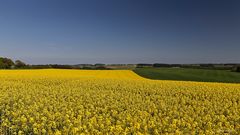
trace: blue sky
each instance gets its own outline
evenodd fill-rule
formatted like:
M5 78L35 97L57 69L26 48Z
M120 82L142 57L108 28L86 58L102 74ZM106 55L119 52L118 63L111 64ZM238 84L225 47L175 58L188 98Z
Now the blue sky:
M20 59L31 64L67 64L90 63L195 63L207 63L211 62L218 63L227 63L236 62L240 63L240 2L237 0L171 0L71 0L2 0L0 3L0 56L9 57L15 59Z

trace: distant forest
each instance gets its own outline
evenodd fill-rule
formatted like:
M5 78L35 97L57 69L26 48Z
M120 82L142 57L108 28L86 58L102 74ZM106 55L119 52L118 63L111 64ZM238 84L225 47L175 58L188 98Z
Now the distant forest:
M0 57L0 69L47 69L51 68L62 69L108 69L105 64L100 64L102 63L91 65L93 64L85 64L71 65L67 65L53 64L37 65L33 65L27 64L24 62L20 60L13 61L12 59L3 57Z
M53 64L37 65L33 65L27 64L24 62L20 60L13 61L12 59L3 57L0 57L0 69L47 69L51 68L60 69L90 69L105 70L110 69L125 69L144 68L188 68L205 69L224 70L231 70L236 72L240 72L240 64L231 63L225 64L210 64L212 63L206 64L168 64L160 63L148 64L144 63L134 64L104 64L100 63L94 64L87 64L67 65Z
M10 58L6 58L0 57L0 69L10 69L19 68L23 68L27 66L25 63L19 60L16 60L14 63Z
M213 64L209 63L205 64L207 63L201 64L168 64L160 63L157 63L153 64L137 64L136 68L146 68L150 67L157 68L188 68L201 69L205 69L222 70L230 70L240 72L240 64L233 63L221 64Z

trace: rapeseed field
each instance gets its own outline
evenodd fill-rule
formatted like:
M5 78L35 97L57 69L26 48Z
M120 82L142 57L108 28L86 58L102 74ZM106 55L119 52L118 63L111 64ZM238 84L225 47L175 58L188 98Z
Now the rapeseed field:
M128 70L60 70L51 69L47 70L0 70L0 134L10 134L21 135L25 134L56 135L63 135L67 134L74 135L82 134L103 135L112 134L116 135L167 134L204 134L208 135L215 134L240 134L240 84L213 83L174 81L161 81L145 79Z

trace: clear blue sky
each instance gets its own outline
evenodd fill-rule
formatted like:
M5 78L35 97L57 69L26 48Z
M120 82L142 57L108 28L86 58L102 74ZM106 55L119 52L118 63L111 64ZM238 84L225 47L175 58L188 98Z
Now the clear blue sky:
M66 64L91 63L152 63L156 62L163 63L206 63L210 62L219 63L240 62L240 0L134 0L0 0L0 56L9 57L15 59L20 59L31 64L45 64L49 63Z

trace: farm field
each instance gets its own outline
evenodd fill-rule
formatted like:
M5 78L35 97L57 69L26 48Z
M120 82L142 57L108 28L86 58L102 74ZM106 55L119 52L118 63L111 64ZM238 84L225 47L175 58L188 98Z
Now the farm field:
M133 71L135 72L141 76L152 79L159 80L175 80L190 81L209 82L217 82L236 83L240 83L240 73L228 71L229 70L216 70L200 69L180 68L138 68Z
M222 83L193 82L189 81L174 81L152 80L143 78L129 70L63 70L50 69L46 70L0 70L0 125L2 128L0 130L3 134L53 134L57 135L66 134L97 134L101 135L112 134L135 134L139 135L144 134L205 134L209 135L214 134L240 134L240 84Z

